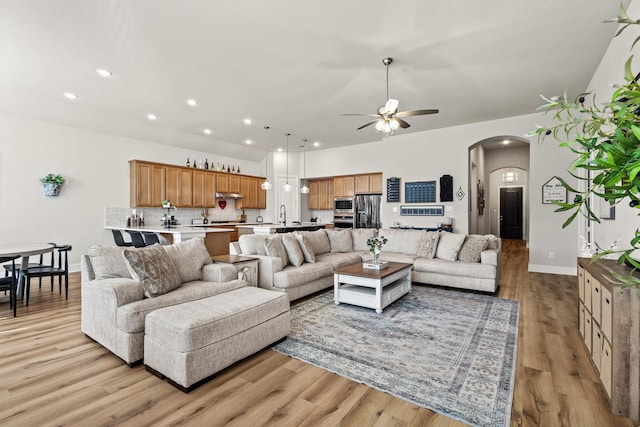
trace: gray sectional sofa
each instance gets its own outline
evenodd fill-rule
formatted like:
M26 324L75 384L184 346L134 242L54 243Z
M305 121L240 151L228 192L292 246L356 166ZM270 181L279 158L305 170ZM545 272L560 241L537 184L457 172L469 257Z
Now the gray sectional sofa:
M366 239L377 236L385 236L389 241L382 247L381 260L409 263L413 265L412 280L418 283L437 285L494 293L499 286L501 240L494 235L468 235L445 232L429 232L421 230L379 229L323 229L318 231L288 233L271 235L245 234L240 236L239 241L230 243L230 252L234 254L255 256L258 260L259 287L284 292L293 300L333 286L333 273L336 269L372 259Z

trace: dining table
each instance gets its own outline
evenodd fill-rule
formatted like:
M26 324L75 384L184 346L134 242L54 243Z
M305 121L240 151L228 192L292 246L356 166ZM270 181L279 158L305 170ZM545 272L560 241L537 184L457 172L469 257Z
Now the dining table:
M0 257L10 257L17 256L21 257L20 269L23 271L27 269L30 256L38 255L54 251L54 245L50 243L12 243L8 244L0 244ZM22 284L19 280L18 285L17 296L22 299Z

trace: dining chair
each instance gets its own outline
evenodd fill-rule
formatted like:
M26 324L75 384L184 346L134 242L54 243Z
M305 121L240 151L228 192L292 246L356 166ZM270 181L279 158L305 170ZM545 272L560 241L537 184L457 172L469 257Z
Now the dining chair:
M118 246L125 247L129 247L133 246L133 242L129 242L125 241L121 230L119 230L111 229L114 238L115 244Z
M138 248L147 246L141 232L138 231L126 230L130 235L133 246Z
M17 313L17 283L15 274L12 273L10 277L9 276L1 277L0 280L0 291L9 291L10 301L10 309L13 309L13 316L16 317ZM11 267L11 273L16 271L15 260L20 257L16 256L13 257L0 257L0 263L3 264L7 262L11 261L11 265L4 264Z
M52 254L52 263L49 267L45 265L31 268L21 271L17 280L25 285L21 288L25 290L25 302L28 307L30 292L30 279L34 277L42 278L43 277L51 277L52 281L52 291L53 289L53 278L58 276L59 292L61 295L62 287L62 279L64 276L65 295L65 299L68 299L68 252L72 250L72 245L56 245L54 248L54 254Z
M168 243L167 239L163 236L157 233L153 232L142 232L143 237L145 242L147 246L152 245L157 243L163 245L168 245Z

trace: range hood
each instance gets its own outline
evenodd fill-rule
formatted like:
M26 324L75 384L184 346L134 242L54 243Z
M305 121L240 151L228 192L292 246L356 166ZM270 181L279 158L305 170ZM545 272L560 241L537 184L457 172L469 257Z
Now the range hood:
M238 193L222 192L220 193L216 192L216 198L227 198L240 199L245 197L243 195Z

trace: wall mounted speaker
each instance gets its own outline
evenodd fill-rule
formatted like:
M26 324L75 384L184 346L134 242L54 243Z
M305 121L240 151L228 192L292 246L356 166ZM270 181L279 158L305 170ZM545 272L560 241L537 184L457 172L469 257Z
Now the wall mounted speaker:
M450 175L443 175L440 179L440 202L448 202L453 201L453 177Z

